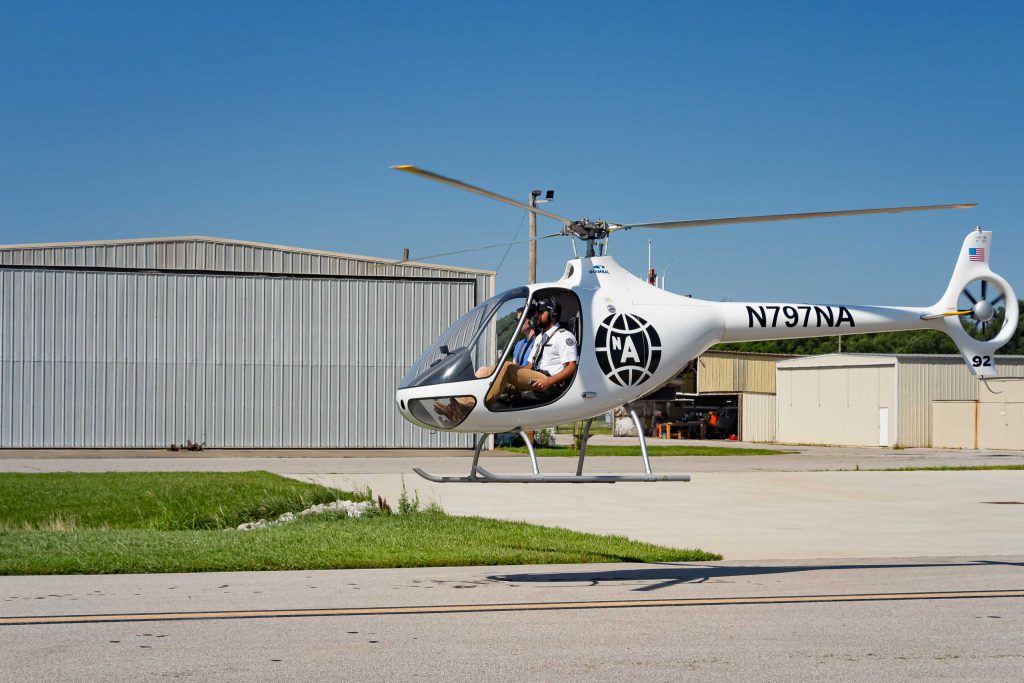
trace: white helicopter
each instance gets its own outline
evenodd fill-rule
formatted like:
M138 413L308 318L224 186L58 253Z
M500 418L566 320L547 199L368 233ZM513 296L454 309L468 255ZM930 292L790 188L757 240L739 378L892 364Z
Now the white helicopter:
M652 471L640 421L630 404L667 383L690 361L717 343L922 329L940 329L955 341L972 373L981 378L995 376L995 351L1009 341L1018 326L1018 299L1008 282L989 268L993 233L976 228L964 238L948 288L935 304L922 307L904 307L792 303L742 303L709 301L672 294L630 274L602 249L611 233L641 228L668 229L930 210L974 208L975 204L932 205L625 224L586 219L569 219L469 184L405 164L393 168L494 199L560 222L561 231L534 239L570 236L586 242L586 256L569 260L560 280L507 290L479 304L456 321L419 357L400 383L395 399L402 416L414 424L432 430L479 433L469 475L437 477L416 468L418 474L434 482L611 483L619 481L689 481L689 475L656 475ZM546 427L583 420L583 436L575 475L541 475L530 440L524 435L533 469L533 475L496 475L479 466L480 453L487 435ZM573 336L579 354L575 372L559 384L537 391L509 384L507 371L525 317L540 315L542 328L550 317ZM583 475L583 465L592 419L619 406L626 406L638 429L645 472L639 475Z

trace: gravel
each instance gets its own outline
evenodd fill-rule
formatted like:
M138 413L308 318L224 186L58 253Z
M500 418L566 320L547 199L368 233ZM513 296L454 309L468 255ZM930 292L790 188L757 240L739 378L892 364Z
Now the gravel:
M373 507L373 502L356 502L344 500L337 500L332 502L314 505L297 513L286 512L274 520L261 519L256 521L241 524L235 529L244 531L267 528L292 522L299 517L343 511L349 517L360 517L369 509Z

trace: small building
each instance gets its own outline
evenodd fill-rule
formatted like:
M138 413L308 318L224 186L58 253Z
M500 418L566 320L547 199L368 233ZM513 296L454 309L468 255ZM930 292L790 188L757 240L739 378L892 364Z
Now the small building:
M711 350L706 352L686 366L671 382L638 403L638 412L648 420L659 411L667 421L675 423L705 422L710 412L729 417L729 425L735 420L735 436L742 441L771 442L775 440L776 407L775 403L776 383L775 365L780 360L795 358L790 355ZM615 433L625 435L635 431L628 420L618 419ZM715 436L723 437L732 435L719 432Z
M978 401L934 401L932 408L932 446L937 448L992 449L1024 450L1024 378L999 378L986 381L980 389Z
M170 238L0 246L0 448L154 448L191 441L221 448L357 448L472 447L472 435L427 432L403 420L393 405L398 381L416 358L454 319L494 293L494 272L431 264L409 263L326 251L207 237Z
M787 355L725 351L707 351L696 360L696 396L702 405L720 401L725 405L737 406L739 429L737 437L741 441L770 442L776 441L776 364L794 357Z
M1021 399L995 400L1000 396L1018 396L1024 372L1024 356L997 356L998 380L988 380L989 390L1001 385L1000 394L985 390L986 383L972 376L959 355L916 355L830 354L781 360L776 365L777 410L776 437L777 443L909 447L947 446L971 448L1024 448L1024 436L1024 411ZM980 419L975 428L974 415Z

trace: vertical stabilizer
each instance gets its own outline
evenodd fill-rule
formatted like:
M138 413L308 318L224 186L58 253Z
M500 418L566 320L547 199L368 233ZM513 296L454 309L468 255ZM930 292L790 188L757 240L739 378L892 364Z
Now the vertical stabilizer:
M955 268L946 291L941 298L922 318L931 321L954 340L973 374L980 377L990 377L996 374L995 351L1009 341L1017 327L1019 311L1016 295L1006 280L992 271L989 264L992 252L992 232L977 228L966 236L958 255ZM979 340L970 335L960 320L966 319L988 324L1000 307L1005 307L1003 325L998 334L991 340ZM959 309L963 303L961 295L975 283L980 283L981 298L969 293L965 295L970 302L970 309Z

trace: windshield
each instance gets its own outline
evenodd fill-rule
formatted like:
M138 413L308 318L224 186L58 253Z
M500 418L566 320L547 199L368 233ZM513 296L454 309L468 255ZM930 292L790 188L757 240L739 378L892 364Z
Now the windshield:
M529 291L525 286L498 294L478 305L455 321L416 361L403 378L399 388L469 380L491 375L499 359L504 355L506 348L518 335L518 310L525 306Z

